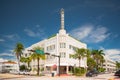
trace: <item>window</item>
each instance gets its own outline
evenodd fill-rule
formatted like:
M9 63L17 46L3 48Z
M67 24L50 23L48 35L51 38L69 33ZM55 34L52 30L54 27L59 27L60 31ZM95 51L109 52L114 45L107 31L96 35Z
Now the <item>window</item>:
M66 53L64 52L60 52L60 56L61 58L65 58L66 57Z
M47 51L52 50L56 49L55 48L55 45L51 45L47 47Z
M71 47L73 46L69 45L69 49L73 48Z
M25 57L27 57L27 54L25 54Z
M77 48L71 45L69 45L69 49L74 50L74 52Z
M60 43L60 48L66 48L66 43Z
M72 58L71 55L72 54L69 54L69 58Z

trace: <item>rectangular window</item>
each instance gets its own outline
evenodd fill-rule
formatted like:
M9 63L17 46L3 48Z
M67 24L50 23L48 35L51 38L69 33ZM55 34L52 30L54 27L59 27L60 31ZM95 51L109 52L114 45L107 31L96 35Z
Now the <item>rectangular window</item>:
M54 50L55 49L55 45L51 45L47 47L47 51Z
M66 48L66 43L60 43L60 48Z
M69 45L69 49L74 50L74 51L78 48L71 45Z
M66 53L64 52L60 52L60 56L61 58L65 58L66 57Z
M69 45L69 49L73 48L71 47L73 46Z
M25 54L25 57L27 57L27 54Z

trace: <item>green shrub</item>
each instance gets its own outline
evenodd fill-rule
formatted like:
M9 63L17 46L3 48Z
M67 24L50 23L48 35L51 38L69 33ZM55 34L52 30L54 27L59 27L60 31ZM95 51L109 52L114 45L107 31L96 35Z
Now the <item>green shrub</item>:
M25 65L21 65L20 67L20 71L28 70L27 69L27 67Z
M83 76L85 73L87 71L83 68L75 68L75 70L74 75L79 76Z
M104 72L105 70L105 68L99 68L98 71L100 72Z

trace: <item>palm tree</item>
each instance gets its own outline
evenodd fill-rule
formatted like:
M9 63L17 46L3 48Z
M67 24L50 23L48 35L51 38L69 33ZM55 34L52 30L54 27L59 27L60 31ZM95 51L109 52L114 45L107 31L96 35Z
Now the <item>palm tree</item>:
M93 70L96 65L96 63L94 59L90 57L88 57L87 60L87 64L88 68L86 69L90 70Z
M102 68L103 68L103 64L105 61L104 57L102 56L104 55L101 55L100 62Z
M103 52L103 50L92 50L93 59L95 60L97 65L96 68L98 71L98 64L99 66L102 62L103 64L104 59L103 55L105 55Z
M31 57L33 60L37 59L37 65L38 63L37 70L37 75L39 75L40 67L39 68L39 63L40 59L44 60L45 59L45 55L36 53L37 52L33 52L33 55L32 53ZM34 47L33 50L44 50L40 47Z
M86 57L89 58L91 57L91 51L88 49L86 49Z
M79 68L80 66L80 62L81 58L85 57L87 52L87 50L83 48L79 48L81 49L76 49L75 54L72 54L71 57L72 57L79 60Z
M16 55L19 67L20 69L20 58L22 54L22 50L24 50L24 47L22 43L18 42L16 45L15 50L14 48L15 55Z
M116 61L116 70L119 70L120 68L120 62Z
M92 58L91 57L91 50L87 49L86 51L87 51L86 55L87 59L87 67L88 65L87 69L89 70L92 70L96 65L96 63L94 59Z

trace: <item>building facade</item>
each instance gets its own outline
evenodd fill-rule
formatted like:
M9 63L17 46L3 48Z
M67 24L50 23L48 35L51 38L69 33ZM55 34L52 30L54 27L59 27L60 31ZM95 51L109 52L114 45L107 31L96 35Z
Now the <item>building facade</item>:
M38 46L44 48L44 52L47 53L53 54L55 55L59 55L60 57L60 71L61 75L62 73L64 74L68 74L70 70L74 67L78 67L79 66L79 62L78 59L74 59L69 56L72 54L74 54L76 49L79 48L83 48L87 49L87 45L72 37L68 34L66 32L64 25L64 9L61 9L61 13L60 11L61 17L61 25L60 29L58 33L52 36L47 39L41 41L37 43L32 45L29 47L25 49L23 56L27 57L31 55L32 53L27 50L29 50L33 49L33 48ZM46 60L40 60L40 66L42 69L43 67L45 71L55 71L56 73L56 75L59 71L58 64L59 66L58 61L59 63L58 57L55 57L50 55L46 55ZM82 58L81 57L80 63L80 67L85 67L86 69L87 65L87 61L86 57ZM37 68L37 61L35 60L34 59L31 63L31 67L33 71Z
M7 61L5 62L0 62L0 72L3 73L9 73L11 71L19 71L19 68L17 63L15 62L11 62Z
M106 56L104 56L105 61L103 65L103 68L105 68L105 71L111 73L116 71L116 63L110 59Z

